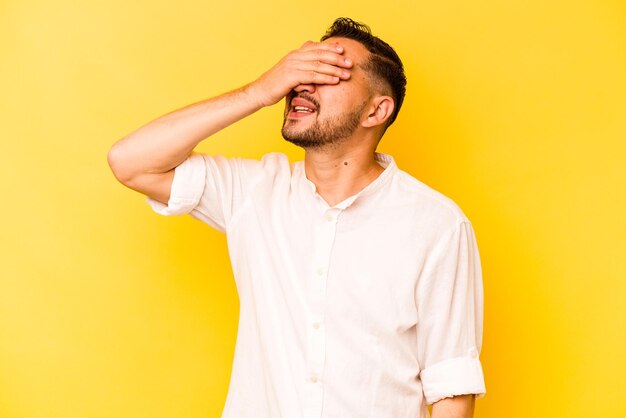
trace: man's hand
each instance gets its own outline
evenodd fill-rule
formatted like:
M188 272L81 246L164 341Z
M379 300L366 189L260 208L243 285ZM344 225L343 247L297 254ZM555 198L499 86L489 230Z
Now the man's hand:
M475 402L475 394L470 394L468 395L461 395L442 399L434 403L432 409L432 418L471 418L473 417Z
M287 54L277 64L248 86L248 92L252 94L258 99L261 106L269 106L278 102L299 85L308 84L337 84L342 80L346 80L351 76L348 70L352 65L352 61L343 55L343 48L337 44L318 43L308 41L299 48Z
M168 203L175 167L185 160L199 142L215 133L266 106L275 104L301 84L336 84L351 77L348 70L353 63L343 55L343 48L336 44L307 42L300 48L289 53L274 66L255 81L243 87L211 99L198 102L162 116L132 132L114 144L108 155L108 161L115 176L120 182L133 189L164 203Z

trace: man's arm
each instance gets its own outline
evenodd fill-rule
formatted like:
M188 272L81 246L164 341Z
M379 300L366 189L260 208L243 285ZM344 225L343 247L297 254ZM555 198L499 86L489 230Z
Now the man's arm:
M474 393L469 395L461 395L450 398L445 398L433 403L431 418L472 418L474 413L475 397Z
M336 45L308 42L301 47L289 53L274 66L255 81L243 87L217 97L193 104L160 117L131 133L114 144L108 154L108 162L116 178L126 186L163 203L168 203L175 168L185 160L202 140L262 108L277 103L296 87L302 84L335 84L350 77L346 69L352 65L342 54L344 50Z
M160 117L128 135L113 145L108 154L108 162L115 176L121 183L154 199L164 203L168 201L175 168L187 158L198 143L232 123L252 113L260 108L245 87L217 97L188 106Z

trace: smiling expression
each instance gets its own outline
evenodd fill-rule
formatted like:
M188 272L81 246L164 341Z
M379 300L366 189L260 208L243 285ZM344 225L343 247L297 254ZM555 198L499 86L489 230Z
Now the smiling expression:
M354 40L343 38L329 38L323 43L338 43L344 47L344 56L351 58L354 64L350 70L352 76L347 80L343 80L334 85L301 85L295 88L286 98L282 135L286 140L304 148L322 148L335 147L350 137L359 129L363 112L367 105L370 97L369 78L360 65L367 59L369 53L362 44Z

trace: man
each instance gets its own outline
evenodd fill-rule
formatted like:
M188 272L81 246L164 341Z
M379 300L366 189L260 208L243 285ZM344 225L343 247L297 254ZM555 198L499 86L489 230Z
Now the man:
M403 101L406 81L401 61L390 46L370 33L369 27L342 17L331 26L320 43L307 42L250 84L221 96L192 105L163 116L123 138L109 151L109 163L116 177L127 186L148 196L148 201L157 212L166 215L188 213L226 234L240 301L239 328L230 386L223 416L242 418L373 417L377 418L426 417L431 403L433 418L472 417L475 395L484 396L485 388L479 355L482 337L483 295L480 261L471 224L456 203L400 170L391 156L374 152L380 139L395 118ZM286 97L282 134L285 139L305 149L305 160L291 164L282 153L268 153L260 161L191 153L200 141L263 107L277 103Z

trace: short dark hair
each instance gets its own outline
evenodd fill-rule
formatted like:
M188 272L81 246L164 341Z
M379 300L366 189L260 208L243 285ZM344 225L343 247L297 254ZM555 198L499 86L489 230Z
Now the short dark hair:
M385 129L394 122L401 107L403 102L406 90L406 78L402 62L397 54L391 46L384 41L372 34L369 26L345 17L341 17L336 19L321 38L320 42L332 37L341 37L351 39L360 42L370 53L370 57L363 67L375 77L387 83L391 89L391 94L394 100L394 110L387 122Z

